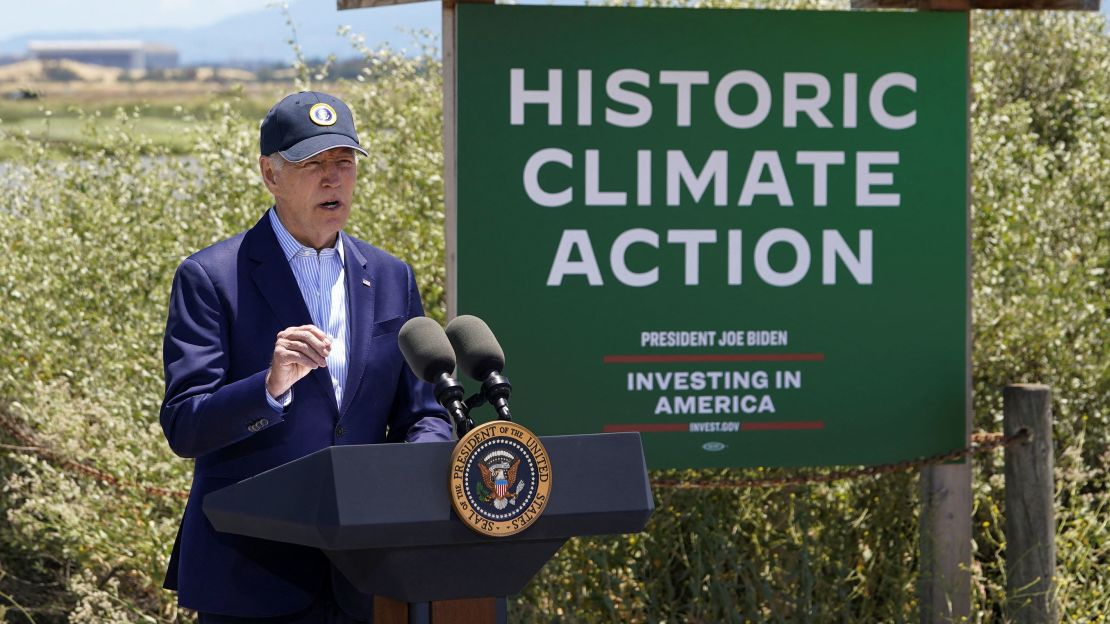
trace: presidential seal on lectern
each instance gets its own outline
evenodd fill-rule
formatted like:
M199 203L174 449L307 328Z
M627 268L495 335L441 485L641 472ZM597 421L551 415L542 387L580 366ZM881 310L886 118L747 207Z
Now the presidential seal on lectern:
M451 458L450 487L452 505L458 516L474 531L494 537L513 535L529 527L543 512L549 500L551 485L551 467L547 452L539 438L526 428L512 421L496 420L475 427L463 436L456 445Z

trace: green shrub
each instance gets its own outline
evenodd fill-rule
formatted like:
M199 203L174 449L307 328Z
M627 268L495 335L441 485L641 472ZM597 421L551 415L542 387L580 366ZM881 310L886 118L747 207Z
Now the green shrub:
M20 138L20 156L6 164L7 203L0 212L0 291L6 319L0 338L13 347L0 354L0 411L61 455L133 481L178 490L188 489L191 463L170 454L156 419L162 396L161 346L169 289L175 267L190 253L253 225L272 202L257 174L257 119L243 117L239 111L250 108L232 95L216 101L192 124L190 153L182 158L134 132L140 112L119 110L110 127L89 116L85 132L90 140L69 147L68 158L59 160L41 144ZM36 556L55 569L84 571L65 579L77 602L71 614L73 621L99 622L143 613L172 621L178 618L172 595L159 589L183 504L181 500L114 488L58 467L32 453L9 453L3 458L4 490L1 506L8 520L0 529L3 550ZM442 156L440 146L440 71L431 58L406 58L387 51L371 54L362 80L341 86L369 140L372 157L362 162L350 232L406 258L414 267L430 313L443 319Z

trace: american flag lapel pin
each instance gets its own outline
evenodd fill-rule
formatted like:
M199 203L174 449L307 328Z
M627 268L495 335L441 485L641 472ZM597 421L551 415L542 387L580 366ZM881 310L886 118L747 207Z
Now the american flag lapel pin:
M371 282L369 279L363 278L362 280L362 284L367 287L371 287Z

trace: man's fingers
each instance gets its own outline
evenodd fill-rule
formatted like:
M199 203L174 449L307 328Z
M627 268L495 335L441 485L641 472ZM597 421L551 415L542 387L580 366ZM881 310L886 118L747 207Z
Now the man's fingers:
M306 369L311 370L321 367L308 357L300 353L288 351L278 357L278 365L287 367L296 365L304 367Z
M312 326L305 326L298 328L291 328L278 334L278 342L284 341L289 342L299 342L309 346L322 356L325 357L329 354L331 346L331 342L325 335L321 338L322 332ZM307 327L313 327L316 331L308 331Z
M279 348L284 350L287 353L293 353L301 356L305 358L311 363L313 368L318 367L326 367L326 354L320 352L310 345L294 340L284 339L279 342Z
M290 338L292 341L307 345L324 358L330 353L331 343L327 338L321 339L313 333L301 331L303 332L297 332Z
M314 325L305 325L297 327L290 327L278 333L274 351L274 361L278 364L285 367L297 365L305 367L309 370L328 366L326 360L331 348L331 341L324 332Z
M308 356L302 353L283 349L277 355L275 359L277 364L284 367L298 365L310 370L321 367L322 366Z
M322 342L330 345L331 340L326 333L315 325L310 324L302 326L297 329L306 331L310 333Z

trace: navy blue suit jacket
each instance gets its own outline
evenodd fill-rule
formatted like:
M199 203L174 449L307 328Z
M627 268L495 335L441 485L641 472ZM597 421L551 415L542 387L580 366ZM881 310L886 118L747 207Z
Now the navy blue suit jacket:
M265 400L265 379L278 331L312 322L290 267L278 243L268 218L264 216L252 229L194 254L179 265L173 283L164 342L166 392L160 415L161 426L175 454L196 459L192 487L167 572L165 587L179 591L179 604L198 611L256 617L279 615L305 609L320 593L331 568L324 556L314 549L216 532L201 510L202 498L208 493L330 445L449 440L451 430L445 411L435 402L430 385L418 380L406 365L397 345L397 332L408 318L424 315L411 267L381 250L343 234L350 325L349 376L341 405L337 406L328 369L316 369L293 386L293 402L280 415Z

